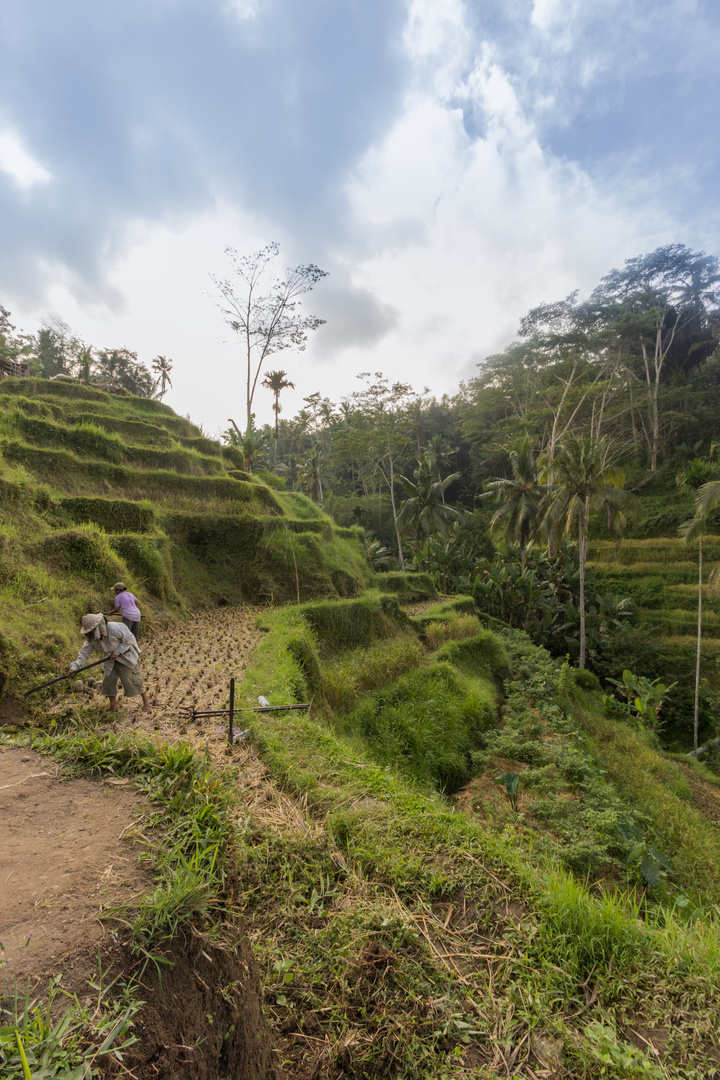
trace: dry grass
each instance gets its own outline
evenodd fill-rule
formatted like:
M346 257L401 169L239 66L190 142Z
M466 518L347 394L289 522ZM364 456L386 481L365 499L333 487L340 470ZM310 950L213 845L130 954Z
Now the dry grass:
M455 640L463 640L477 635L479 627L478 619L475 615L465 614L456 614L444 621L430 622L425 628L425 639L430 648L436 649L446 641Z

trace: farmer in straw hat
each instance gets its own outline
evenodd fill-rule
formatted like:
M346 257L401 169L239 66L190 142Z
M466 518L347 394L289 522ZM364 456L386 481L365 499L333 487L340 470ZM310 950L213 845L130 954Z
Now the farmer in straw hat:
M109 711L117 711L117 688L119 679L126 697L141 695L144 709L150 711L150 705L143 684L143 679L139 661L140 649L134 636L124 623L108 623L102 613L88 613L82 619L80 627L85 640L76 659L70 666L68 674L72 674L88 662L93 652L104 654L106 661L103 667L104 676L101 688L102 694L109 698Z

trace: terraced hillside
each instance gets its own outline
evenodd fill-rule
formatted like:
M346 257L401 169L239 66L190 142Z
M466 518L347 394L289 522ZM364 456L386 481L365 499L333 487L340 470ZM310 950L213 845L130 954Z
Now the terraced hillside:
M648 539L624 539L620 543L606 540L592 542L589 549L589 564L602 591L633 598L636 609L635 621L639 631L628 647L629 660L620 652L616 658L618 670L611 673L617 677L622 666L632 666L638 674L678 683L667 702L664 714L667 726L666 737L670 744L683 749L690 735L693 710L697 636L698 568L698 543L685 544L677 537L657 537ZM700 714L701 738L714 736L716 729L717 697L720 686L720 610L717 597L706 584L713 567L720 562L720 536L710 535L703 540L704 568Z
M674 648L695 648L697 620L698 556L698 541L687 544L676 538L659 537L645 540L595 541L589 547L589 564L603 584L615 593L631 596L636 602L638 624L659 641ZM703 548L704 556L703 633L704 651L708 658L720 655L720 610L716 596L708 591L707 581L713 566L720 561L720 536L709 536L704 539Z
M205 437L197 427L159 402L124 394L109 394L78 383L12 378L0 382L0 589L4 614L0 634L0 682L12 677L21 687L51 668L77 637L77 619L84 610L108 607L113 582L122 577L141 598L148 624L198 607L356 595L372 576L363 550L361 529L339 529L305 496L271 487L243 471L240 451Z

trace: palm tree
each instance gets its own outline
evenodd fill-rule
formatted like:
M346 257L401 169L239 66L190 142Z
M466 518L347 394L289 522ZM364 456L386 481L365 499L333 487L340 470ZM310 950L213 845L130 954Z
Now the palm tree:
M317 445L308 451L305 461L299 475L300 482L310 493L312 499L322 505L323 501L323 493L322 478L324 462L324 454L321 446Z
M281 407L279 403L279 396L282 391L287 388L294 388L294 384L286 378L287 374L284 370L273 371L268 372L262 382L262 385L272 391L274 395L274 402L272 407L275 414L275 449L277 454L278 429L279 417Z
M404 502L397 521L398 531L409 531L414 533L421 546L425 543L429 545L430 537L438 532L445 537L452 522L462 520L462 512L446 504L443 498L445 490L460 474L455 472L442 481L434 481L430 465L426 458L421 458L415 474L416 482L414 483L405 477L400 477L402 483L410 493L410 497Z
M441 481L441 466L449 466L452 458L458 449L445 442L441 434L437 433L430 440L426 449L425 453L429 461L436 471L437 475L437 480Z
M623 490L624 472L609 465L611 448L607 440L594 436L566 435L560 444L553 462L553 489L548 493L543 525L555 540L559 534L569 535L576 531L578 541L579 573L580 649L578 667L585 668L586 657L585 578L589 520L591 510L606 512L611 526L620 533L625 522L625 512L634 508L638 501L628 492Z
M78 375L82 382L89 384L93 373L92 368L93 363L92 346L84 346L79 352L77 357Z
M679 532L686 542L698 537L698 602L694 713L693 739L694 743L693 750L697 753L699 733L699 699L702 632L703 566L703 539L707 526L707 519L713 504L708 500L696 504L695 516L680 526ZM717 475L717 467L715 463L698 458L688 461L686 468L676 476L676 484L683 490L691 490L697 493L702 489L712 486L711 482Z
M533 445L529 437L525 436L510 447L508 452L512 471L512 478L497 478L486 485L487 489L479 499L493 499L500 504L491 520L491 530L505 526L505 540L512 544L518 543L520 549L521 571L524 572L526 548L537 528L543 494L543 489L539 483Z
M158 400L162 400L168 386L172 387L172 382L170 378L170 373L172 370L173 362L164 356L157 356L151 363L152 370L156 375L155 388L159 388L157 395Z

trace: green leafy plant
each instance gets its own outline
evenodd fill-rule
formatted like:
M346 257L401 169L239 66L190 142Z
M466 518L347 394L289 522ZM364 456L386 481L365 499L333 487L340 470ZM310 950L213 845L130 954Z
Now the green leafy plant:
M518 773L508 772L494 779L494 784L503 784L508 800L513 811L518 813L519 805L519 799L518 790L520 777Z
M676 681L667 686L659 679L651 680L643 676L637 676L627 669L622 672L622 680L608 679L617 689L626 702L626 714L628 718L635 716L655 730L659 727L658 714L660 712L665 696L677 685ZM605 707L610 715L616 715L611 704L611 699L604 698Z
M600 1075L618 1080L639 1080L644 1077L648 1080L664 1080L666 1074L660 1065L655 1065L646 1053L629 1043L618 1038L615 1027L609 1023L603 1024L598 1021L594 1021L587 1026L585 1033L592 1056L600 1066Z
M642 878L650 888L657 888L661 882L668 874L672 874L672 866L664 855L648 843L647 837L634 815L627 815L625 819L616 825L617 832L631 845L626 861L628 867L636 872L638 876Z

